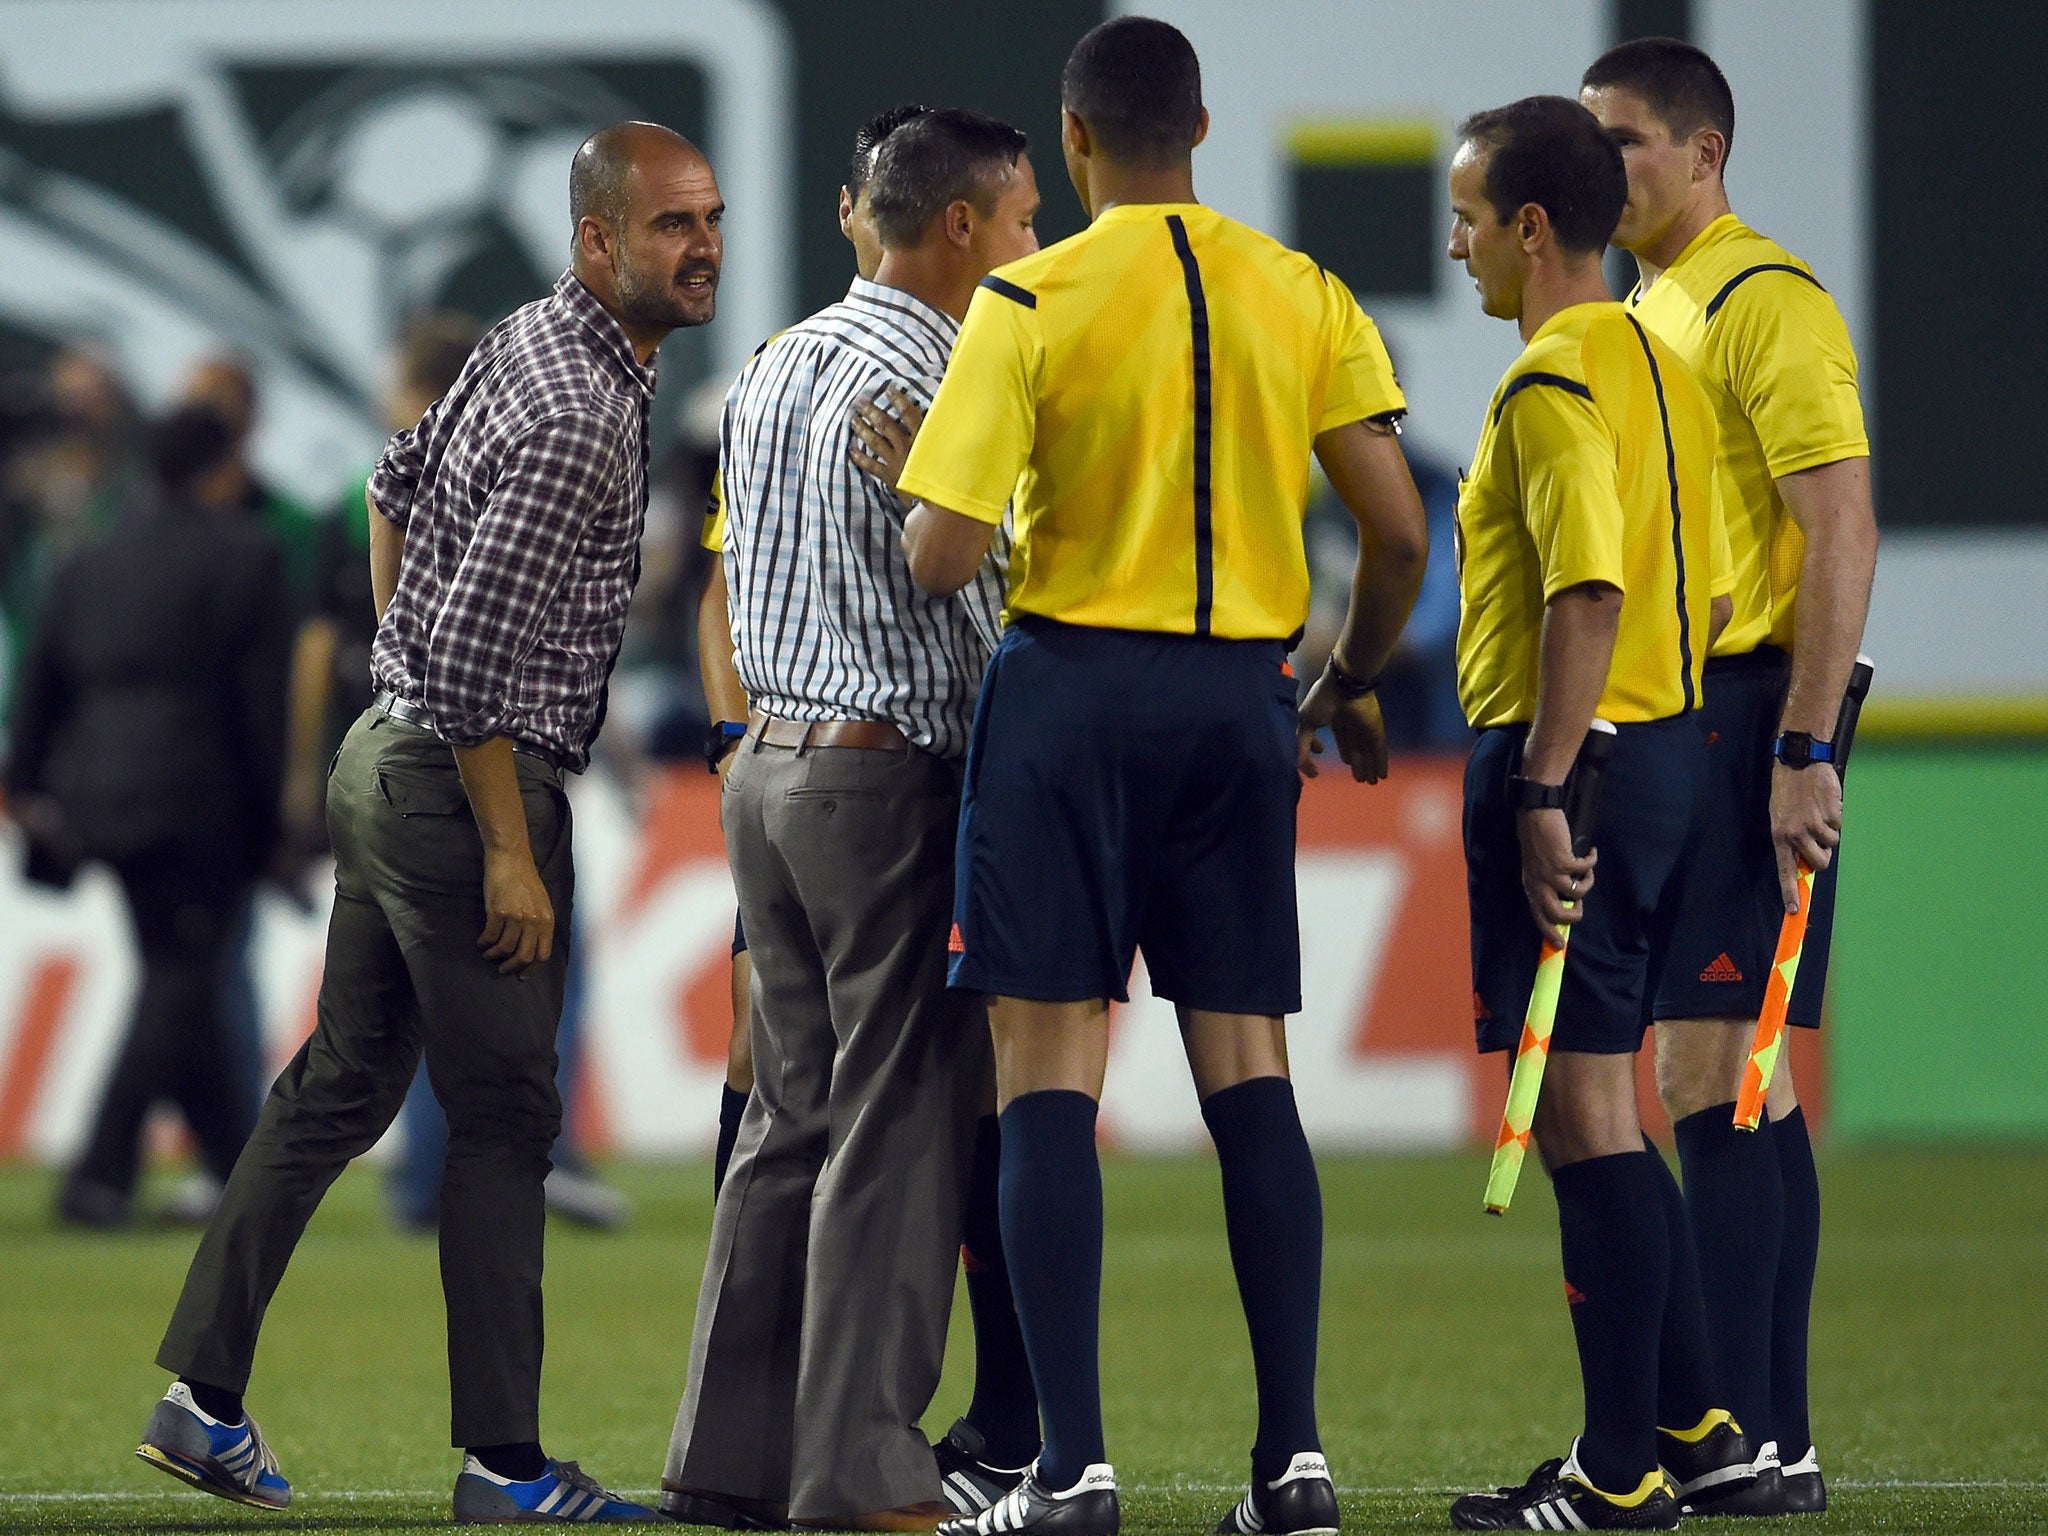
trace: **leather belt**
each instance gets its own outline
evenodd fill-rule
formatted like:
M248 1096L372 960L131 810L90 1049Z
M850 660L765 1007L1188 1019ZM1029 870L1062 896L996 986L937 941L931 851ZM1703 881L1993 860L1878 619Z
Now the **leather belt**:
M781 748L798 749L833 747L891 751L908 751L911 745L899 727L887 722L843 719L808 722L790 721L754 713L750 715L747 739L758 744Z
M386 689L378 689L373 696L371 706L390 718L428 733L438 739L444 739L425 708ZM515 753L543 764L560 779L566 770L553 752L537 746L514 739Z

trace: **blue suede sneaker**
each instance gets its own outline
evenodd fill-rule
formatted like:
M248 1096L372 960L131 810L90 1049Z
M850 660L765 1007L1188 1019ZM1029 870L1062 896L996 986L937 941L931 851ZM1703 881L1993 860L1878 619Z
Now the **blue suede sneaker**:
M291 1489L253 1418L231 1426L201 1411L184 1382L174 1383L152 1413L136 1455L146 1462L206 1492L260 1509L283 1510L291 1503Z
M456 1523L655 1523L664 1519L654 1509L624 1500L598 1485L573 1462L550 1459L541 1477L523 1482L503 1478L487 1470L475 1457L466 1457L454 1490L453 1511Z

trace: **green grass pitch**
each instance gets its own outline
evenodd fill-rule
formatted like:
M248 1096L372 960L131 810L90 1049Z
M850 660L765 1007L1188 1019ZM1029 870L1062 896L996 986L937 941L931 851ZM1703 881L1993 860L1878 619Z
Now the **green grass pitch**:
M298 1492L288 1516L245 1511L182 1488L130 1455L163 1378L151 1358L194 1240L188 1232L109 1238L56 1233L49 1224L47 1174L0 1171L0 1532L323 1530L375 1533L444 1528L456 1462L448 1448L442 1325L434 1247L386 1229L374 1170L346 1175L312 1227L271 1313L250 1398ZM1815 1418L1835 1508L1798 1531L2048 1532L2048 1149L1834 1155L1822 1170L1829 1209L1815 1331ZM1579 1405L1547 1186L1533 1168L1507 1220L1480 1216L1481 1157L1325 1161L1328 1240L1321 1399L1324 1435L1351 1532L1444 1529L1450 1491L1516 1479L1567 1443ZM1110 1442L1129 1532L1206 1532L1239 1494L1252 1432L1249 1360L1232 1288L1212 1163L1110 1160L1103 1368ZM600 1238L558 1228L549 1252L549 1351L544 1408L548 1445L623 1491L653 1489L679 1391L710 1206L705 1167L619 1169L640 1210L629 1233ZM962 1309L947 1377L926 1428L939 1433L966 1401L970 1347Z

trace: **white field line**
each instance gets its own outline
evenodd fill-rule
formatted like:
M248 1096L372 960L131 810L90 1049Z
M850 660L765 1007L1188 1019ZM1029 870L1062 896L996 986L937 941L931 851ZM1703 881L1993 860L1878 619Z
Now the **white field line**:
M2048 1491L2048 1480L1923 1480L1901 1479L1855 1480L1830 1480L1830 1489L1862 1491ZM108 1503L154 1501L184 1497L178 1490L168 1489L158 1493L133 1490L0 1492L0 1503ZM423 1489L299 1490L294 1499L352 1501L446 1498L446 1488ZM1441 1485L1393 1486L1358 1486L1343 1484L1339 1493L1356 1497L1452 1495L1466 1490ZM1242 1494L1243 1485L1187 1482L1152 1485L1124 1485L1122 1492L1144 1495L1171 1493ZM651 1501L658 1495L655 1490L617 1490L623 1497Z

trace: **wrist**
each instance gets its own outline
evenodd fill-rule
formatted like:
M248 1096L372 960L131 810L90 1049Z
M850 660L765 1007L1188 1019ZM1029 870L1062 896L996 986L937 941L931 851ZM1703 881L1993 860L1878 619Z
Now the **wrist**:
M1334 649L1327 660L1326 674L1334 691L1342 698L1349 700L1359 699L1376 691L1381 674L1376 672L1368 677L1354 672L1343 664Z
M1835 762L1834 745L1809 733L1785 729L1774 741L1772 751L1777 764L1789 769L1801 770L1817 764Z
M1551 783L1542 779L1518 774L1509 778L1507 787L1510 804L1519 812L1553 810L1562 812L1565 802L1565 789L1562 782Z
M725 760L744 737L748 727L744 721L720 720L713 722L707 730L703 750L708 772L719 773Z

